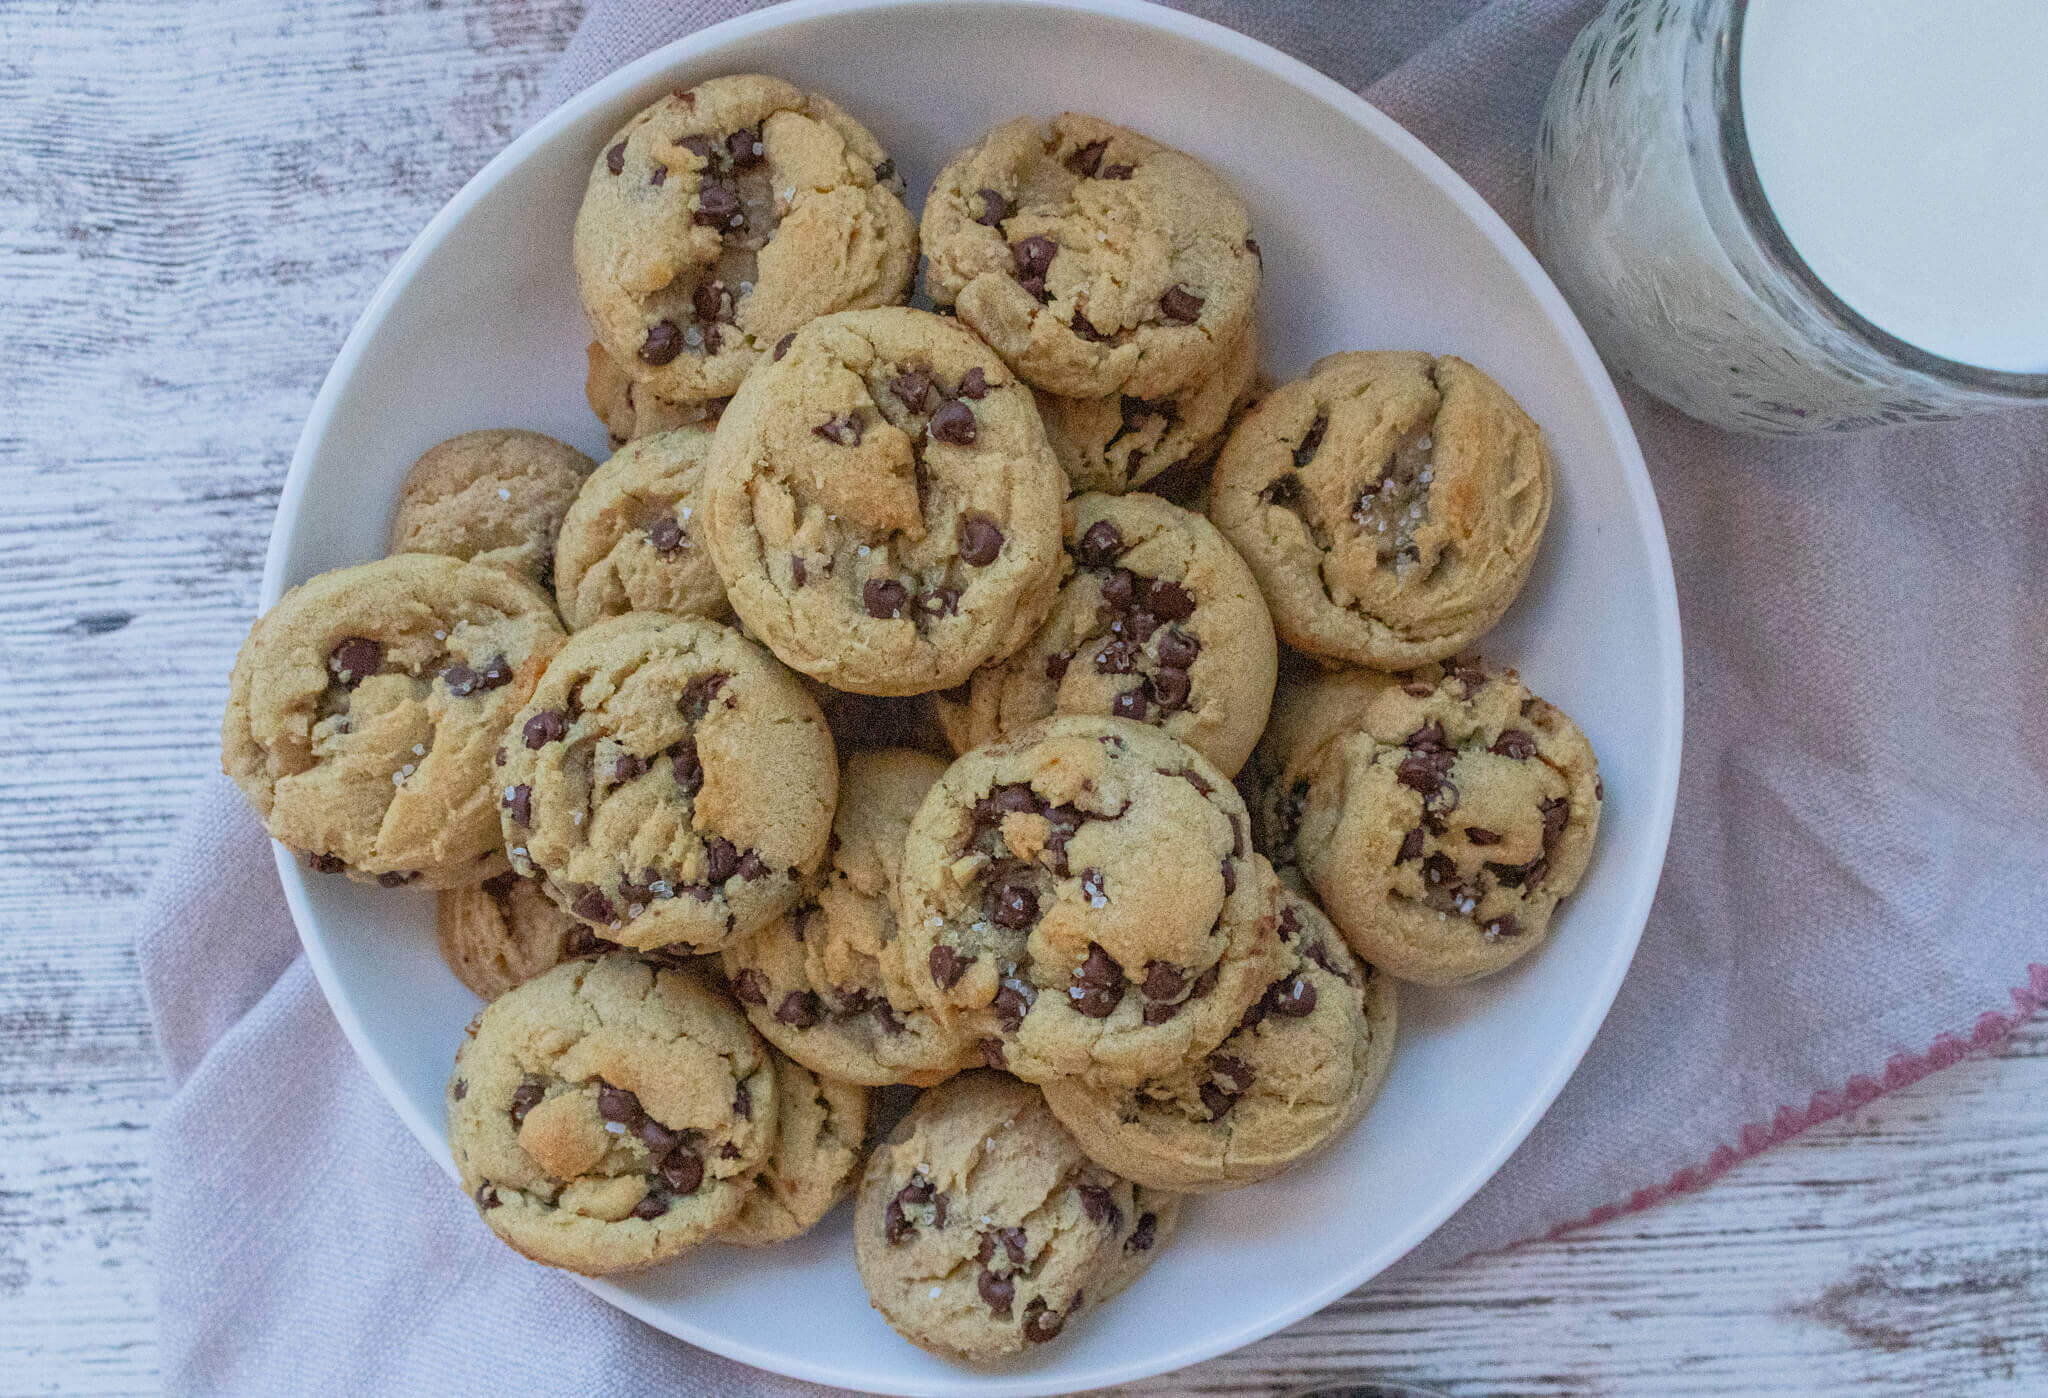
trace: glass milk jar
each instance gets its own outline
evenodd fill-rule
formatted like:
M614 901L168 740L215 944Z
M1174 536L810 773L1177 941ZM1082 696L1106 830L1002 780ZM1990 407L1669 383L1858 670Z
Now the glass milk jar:
M1939 419L2048 400L2048 0L1616 0L1578 36L1552 88L1538 134L1534 224L1539 254L1612 368L1693 416L1744 432L1798 434Z

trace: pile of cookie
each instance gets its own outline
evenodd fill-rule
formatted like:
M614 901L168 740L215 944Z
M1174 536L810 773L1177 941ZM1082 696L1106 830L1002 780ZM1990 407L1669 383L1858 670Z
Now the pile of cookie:
M451 970L488 1002L460 1046L448 1091L450 1148L482 1219L526 1257L596 1275L666 1262L709 1240L760 1246L804 1233L851 1192L857 1269L888 1323L934 1352L983 1361L1048 1341L1139 1273L1175 1233L1183 1197L1269 1179L1351 1128L1389 1070L1397 978L1442 985L1494 972L1537 947L1588 863L1603 796L1591 748L1570 719L1467 651L1522 588L1546 522L1552 471L1537 427L1492 379L1460 360L1417 353L1338 353L1261 395L1255 310L1263 260L1243 201L1198 160L1087 115L1002 124L946 164L914 224L888 153L833 101L764 76L728 76L662 97L597 152L574 238L574 269L594 333L587 391L617 450L603 465L531 431L474 431L427 451L404 482L387 558L312 578L257 622L234 667L223 760L279 839L319 870L382 886L439 890L439 943ZM884 1134L882 1088L926 1088ZM908 306L921 241L930 311Z

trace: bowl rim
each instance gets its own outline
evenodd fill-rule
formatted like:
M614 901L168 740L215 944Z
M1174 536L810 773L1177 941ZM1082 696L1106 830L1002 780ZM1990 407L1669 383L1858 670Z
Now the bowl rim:
M1623 872L1626 928L1587 993L1554 1072L1528 1098L1493 1150L1479 1157L1433 1209L1418 1214L1385 1245L1283 1304L1190 1340L1164 1355L1101 1366L1081 1378L1043 1379L1027 1370L986 1372L963 1368L946 1379L899 1390L910 1395L1023 1395L1074 1392L1168 1373L1262 1339L1355 1289L1393 1264L1472 1198L1517 1149L1572 1077L1609 1011L1639 943L1659 883L1675 810L1683 730L1682 634L1669 546L1647 466L1612 380L1575 314L1539 262L1498 213L1434 151L1366 99L1298 59L1220 24L1143 0L995 0L999 3L1113 18L1215 49L1323 101L1380 141L1450 199L1506 262L1560 334L1620 461L1627 497L1646 546L1653 585L1648 602L1663 658L1657 677L1665 739L1652 758L1639 827L1656 853ZM792 0L703 28L616 69L544 113L479 170L428 222L382 280L345 339L313 402L286 475L265 559L258 607L266 612L285 591L285 563L319 445L328 433L344 386L356 373L369 341L435 249L503 177L572 122L670 70L736 40L830 15L887 10L952 9L981 0ZM442 1125L414 1110L342 988L306 896L304 872L288 849L272 845L289 910L316 980L357 1058L405 1125L451 1178L456 1175ZM600 1278L572 1277L599 1297L659 1331L767 1372L859 1390L866 1381L855 1369L788 1358L740 1336L679 1321L654 1304Z

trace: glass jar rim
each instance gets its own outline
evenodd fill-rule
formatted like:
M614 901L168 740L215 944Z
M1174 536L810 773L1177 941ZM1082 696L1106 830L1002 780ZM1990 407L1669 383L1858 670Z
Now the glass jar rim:
M1742 100L1743 34L1750 0L1728 0L1729 12L1722 33L1726 49L1714 92L1721 161L1734 203L1765 258L1809 296L1815 308L1832 323L1902 369L1973 390L2024 398L2048 398L2048 373L2025 373L1999 370L1937 355L1892 334L1866 318L1835 293L1807 263L1783 228L1763 188L1749 142Z

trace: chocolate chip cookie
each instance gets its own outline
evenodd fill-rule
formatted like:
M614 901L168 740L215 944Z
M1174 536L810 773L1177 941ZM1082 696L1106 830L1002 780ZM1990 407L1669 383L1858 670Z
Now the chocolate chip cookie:
M897 1083L932 1085L980 1058L971 1040L933 1018L906 987L889 987L879 963L897 934L894 904L906 833L923 797L944 772L945 763L924 754L898 749L853 754L845 760L827 860L820 882L793 911L722 948L721 961L734 993L759 1032L784 1053L829 1078L879 1086Z
M1064 1079L1043 1085L1048 1104L1093 1159L1141 1184L1184 1192L1209 1192L1241 1187L1277 1174L1350 1129L1377 1094L1391 1060L1395 1026L1395 995L1391 978L1357 962L1322 913L1300 892L1283 888L1278 932L1292 963L1245 1014L1236 1030L1213 1052L1133 1088L1101 1089Z
M1161 398L1211 372L1251 322L1261 264L1245 205L1217 174L1192 157L1094 117L1068 112L1043 125L1027 117L1004 123L948 162L927 198L921 229L928 260L926 288L936 304L953 307L1033 387L1063 396Z
M503 764L494 770L505 842L517 873L542 872L550 897L609 940L640 949L714 950L729 938L756 930L791 906L824 853L836 797L836 761L823 718L803 688L752 642L711 621L637 612L593 624L571 636L502 738Z
M1066 490L1031 397L982 342L952 319L903 308L842 313L812 322L744 384L720 423L708 473L712 552L731 604L748 629L787 664L837 688L878 695L910 694L957 685L977 666L1021 646L1046 614L1060 565L1060 502Z
M499 1238L533 1261L592 1275L639 1270L675 1256L733 1224L777 1142L779 1090L767 1050L724 996L695 973L618 955L566 963L509 992L483 1010L459 1049L448 1089L449 1141L464 1189Z
M504 870L492 756L500 733L529 695L563 638L551 602L507 568L438 555L407 554L322 574L291 590L254 626L236 659L222 731L222 764L263 818L272 837L305 855L313 868L383 885L437 888L469 886Z
M936 712L955 751L964 751L1054 713L1114 716L1152 724L1201 753L1227 776L1237 773L1265 726L1275 684L1277 649L1269 614L1249 568L1206 519L1147 493L1126 495L1086 494L1067 502L1065 543L1070 569L1046 623L1020 650L975 672L965 689L936 695Z
M721 1231L720 1239L742 1246L766 1246L801 1236L817 1224L852 1188L863 1160L871 1096L867 1088L821 1077L770 1048L776 1080L779 1123L775 1147L737 1217Z
M1401 352L1338 353L1316 362L1307 378L1270 393L1237 425L1215 466L1210 514L1258 576L1282 639L1313 655L1395 670L1452 656L1488 630L1511 604L1528 576L1551 506L1551 468L1540 430L1493 380L1460 359Z
M726 620L731 613L707 546L702 484L712 433L697 427L637 437L597 469L568 508L555 553L555 589L562 616L571 631L631 611L656 611Z
M1282 969L1274 875L1251 851L1244 805L1226 777L1192 749L1151 727L1113 718L1071 716L1051 718L962 756L928 794L909 830L900 885L901 926L883 970L913 990L937 1018L979 1040L987 1062L1033 1082L1078 1075L1103 1084L1136 1084L1216 1047Z
M587 348L586 398L594 414L604 423L614 452L637 437L691 426L712 431L729 400L729 395L698 399L666 399L647 385L636 383L595 340Z
M598 341L627 375L663 399L693 401L729 394L778 340L814 317L843 309L899 304L907 296L916 259L915 232L892 161L870 133L829 99L764 75L736 75L711 80L663 97L633 117L597 155L575 226L573 256L581 298Z
M508 566L545 591L550 590L555 541L565 513L595 466L579 451L543 434L522 430L498 429L469 432L436 445L421 456L405 478L390 533L390 552L442 554Z
M1498 971L1543 943L1557 903L1578 885L1591 855L1604 793L1592 747L1568 717L1524 688L1516 674L1461 659L1397 674L1337 670L1283 690L1260 764L1271 775L1260 801L1260 841L1278 863L1296 863L1317 890L1329 915L1358 954L1403 980L1449 985Z
M871 1157L855 1198L855 1262L873 1305L906 1339L937 1354L977 1361L992 1360L1054 1340L1090 1302L1099 1302L1143 1269L1170 1230L1176 1205L1150 1196L1141 1202L1132 1184L1089 1160L1032 1087L993 1073L974 1072L927 1091Z
M1255 323L1237 337L1213 370L1178 390L1150 399L1121 394L1092 398L1069 398L1039 392L1037 400L1053 450L1074 491L1100 491L1119 494L1134 490L1170 470L1195 471L1207 468L1222 445L1230 418L1251 399L1257 374L1259 339Z
M591 943L589 929L558 907L535 881L505 871L472 888L445 889L438 894L436 923L438 947L445 963L464 985L488 1001L560 963Z

